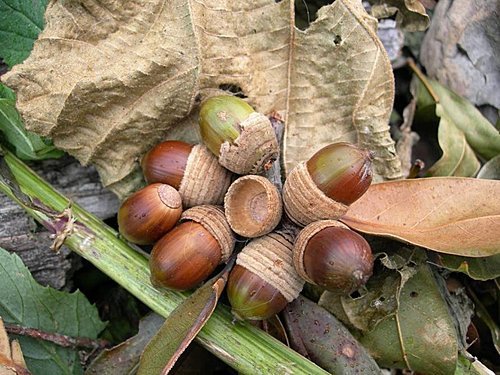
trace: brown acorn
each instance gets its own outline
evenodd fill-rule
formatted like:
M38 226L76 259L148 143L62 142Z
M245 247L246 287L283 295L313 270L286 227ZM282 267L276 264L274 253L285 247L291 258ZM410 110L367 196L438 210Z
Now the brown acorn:
M177 222L181 215L182 211L182 202L179 193L172 187L166 184L156 183L144 188L136 192L126 199L121 205L118 212L118 220L119 232L129 241L141 245L152 244L171 229Z
M350 294L366 283L373 271L373 258L371 249L367 241L361 236L340 222L333 220L324 220L309 224L299 234L294 245L293 256L294 265L299 275L307 282L321 286L330 291Z
M190 208L183 213L179 224L159 240L153 248L149 263L151 275L151 280L154 286L170 289L181 290L186 290L194 288L206 279L220 263L227 261L234 248L235 239L220 207L207 205Z
M281 195L275 186L265 177L253 175L247 175L239 178L232 183L227 192L224 199L225 212L227 220L233 231L245 237L252 238L261 236L270 232L277 226L280 221L282 213L282 208Z
M372 156L370 152L362 150L353 145L346 143L335 143L322 148L307 161L299 164L291 171L285 182L283 190L283 201L285 210L290 219L299 225L304 226L315 221L326 219L337 219L347 212L348 206L364 194L372 182Z
M260 174L271 167L272 163L278 158L279 148L275 134L270 121L265 115L255 112L253 108L241 99L233 96L215 96L204 101L200 109L200 134L203 141L218 159L220 164L233 172L241 175L246 174Z
M302 289L304 283L295 270L292 263L292 237L284 232L277 231L251 241L238 255L235 266L229 276L227 287L227 294L232 307L232 313L238 319L259 320L266 319L279 312L290 302L296 298Z
M224 196L231 182L232 173L220 165L216 157L203 145L191 145L185 142L168 140L159 144L149 151L142 160L141 164L145 178L148 183L159 182L166 183L178 189L182 198L183 206L187 208L206 204L219 205L223 203Z

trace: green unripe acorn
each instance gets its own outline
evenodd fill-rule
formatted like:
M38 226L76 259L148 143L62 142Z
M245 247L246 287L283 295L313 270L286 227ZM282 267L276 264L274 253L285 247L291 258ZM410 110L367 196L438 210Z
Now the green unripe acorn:
M279 151L279 146L270 121L266 116L255 111L251 106L241 99L233 96L215 96L204 101L201 106L199 122L201 138L205 144L218 158L221 165L233 172L239 174L259 174L267 170L278 157Z

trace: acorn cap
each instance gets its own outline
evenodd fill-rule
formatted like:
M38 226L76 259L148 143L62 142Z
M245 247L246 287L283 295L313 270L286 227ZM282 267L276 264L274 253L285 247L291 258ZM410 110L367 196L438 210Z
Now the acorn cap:
M287 177L283 189L283 201L285 211L291 220L300 226L304 226L316 221L327 219L338 219L347 212L348 206L342 203L336 201L326 196L316 185L312 179L307 169L306 163L302 162L293 169Z
M231 182L231 172L220 165L217 159L206 146L200 144L193 146L191 153L189 154L184 174L179 188L179 192L182 197L183 207L191 207L210 204L219 205L223 203L224 196Z
M338 227L346 229L349 229L349 227L342 223L338 221L334 220L322 220L311 223L301 230L295 241L293 249L293 263L298 274L307 282L312 284L316 284L307 274L305 270L304 263L304 252L310 238L314 236L315 234L328 227Z
M292 252L293 246L292 241L292 237L280 232L274 232L251 241L238 255L236 263L257 275L274 287L285 297L288 302L293 301L299 294L303 287L304 282L297 273L292 262Z
M240 129L240 135L232 142L225 142L221 145L219 153L219 163L228 169L240 175L247 174L259 174L270 168L271 164L278 158L279 152L279 146L273 129L270 121L264 114L253 112L246 119L239 123Z
M180 223L189 220L199 223L217 240L220 246L222 254L221 261L226 262L233 251L235 244L235 239L230 227L226 220L223 210L219 206L204 205L191 208L183 212L180 219Z
M277 226L280 221L282 213L282 205L280 193L274 185L265 177L253 175L247 175L239 178L232 183L224 198L225 211L227 220L233 231L243 236L251 238L262 236L270 232Z

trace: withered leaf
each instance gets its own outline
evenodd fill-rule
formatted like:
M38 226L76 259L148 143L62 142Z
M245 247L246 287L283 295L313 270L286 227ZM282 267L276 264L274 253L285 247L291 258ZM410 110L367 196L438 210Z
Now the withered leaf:
M381 18L386 18L395 15L397 24L403 29L410 32L415 31L423 31L429 26L430 22L429 18L423 5L419 0L375 0L372 6L371 12L374 17Z
M302 296L298 298L287 306L284 312L285 321L293 344L307 351L307 355L316 363L333 374L380 374L381 372L374 360L341 323L336 318L323 308Z
M14 339L10 344L3 320L0 316L0 375L29 375L30 373L27 368L22 351L21 347L18 341Z
M166 318L164 323L156 334L147 345L142 354L139 364L138 375L161 374L168 374L173 367L180 356L186 349L206 323L216 308L219 298L226 284L229 273L235 261L235 256L233 256L221 272L198 289L182 303Z
M135 0L125 3L115 0L80 0L69 2L50 2L46 14L46 28L40 35L29 58L5 76L4 81L17 91L19 109L28 129L52 138L56 146L67 151L84 163L95 163L104 183L120 195L126 195L139 184L138 160L154 144L167 137L171 130L191 123L196 113L198 100L226 88L237 88L261 113L282 112L287 120L285 163L288 168L309 156L325 144L340 140L357 142L374 151L378 179L393 179L401 176L400 166L387 125L394 94L392 70L384 49L374 33L377 21L365 12L358 0L340 0L320 10L316 21L303 33L293 26L293 1L260 0L249 3L232 0L222 3L216 0L195 1L177 0L167 2Z
M452 177L442 178L429 178L384 182L372 185L362 197L352 205L347 213L341 220L351 227L362 232L386 236L408 242L444 253L473 257L489 256L500 252L500 200L495 198L500 196L500 181Z

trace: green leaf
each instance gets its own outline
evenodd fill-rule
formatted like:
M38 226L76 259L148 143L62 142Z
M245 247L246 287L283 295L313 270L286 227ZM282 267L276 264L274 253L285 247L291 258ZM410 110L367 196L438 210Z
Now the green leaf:
M57 158L63 155L64 152L55 148L51 142L39 136L25 130L22 120L15 106L15 97L13 92L4 85L0 84L0 132L4 137L8 144L12 146L16 151L16 155L22 159L29 160L39 160L51 158Z
M459 354L457 366L456 370L454 375L494 375L495 373L489 369L478 360L476 359L470 360L463 355Z
M82 293L78 292L70 294L37 284L19 257L0 248L0 310L0 314L6 323L11 323L48 332L53 332L74 337L79 336L94 339L106 325L99 318L96 308L90 304ZM18 336L29 370L35 374L81 374L82 370L77 351L48 342L34 339L29 337Z
M477 178L485 179L489 179L500 180L500 154L495 157L491 159L486 163L483 166L480 170L477 176Z
M168 373L172 368L179 357L200 331L211 316L217 305L220 296L225 287L229 273L235 261L234 255L228 262L225 267L221 272L198 289L173 311L168 317L163 325L145 349L139 364L138 375L161 374Z
M31 51L34 43L44 26L44 14L48 0L0 0L0 56L9 67L22 62L27 58Z
M383 253L381 258L376 263L374 274L369 280L365 287L359 290L360 296L355 298L348 296L339 296L332 292L325 291L320 299L319 304L350 326L362 331L371 331L381 322L397 312L401 290L405 284L416 272L414 265L418 261L417 257L422 257L422 252L413 250L399 246L397 252Z
M439 129L438 134L439 142L443 152L443 156L433 167L433 176L454 172L461 176L470 174L475 165L479 165L472 151L488 160L500 154L500 134L488 120L467 100L461 97L432 79L425 79L440 103L437 103L419 78L414 80L414 87L418 110L426 111L431 106L435 105L436 116L441 119L440 126L445 126L443 130Z
M453 255L435 253L432 260L437 265L453 271L463 273L476 280L486 281L500 277L500 253L492 256L479 258L466 257Z
M417 273L407 281L401 292L399 303L399 308L396 315L379 323L373 331L363 334L359 339L381 366L393 368L409 368L416 372L439 375L453 374L457 363L457 338L455 328L446 304L441 295L433 275L427 263L423 262L418 265Z

